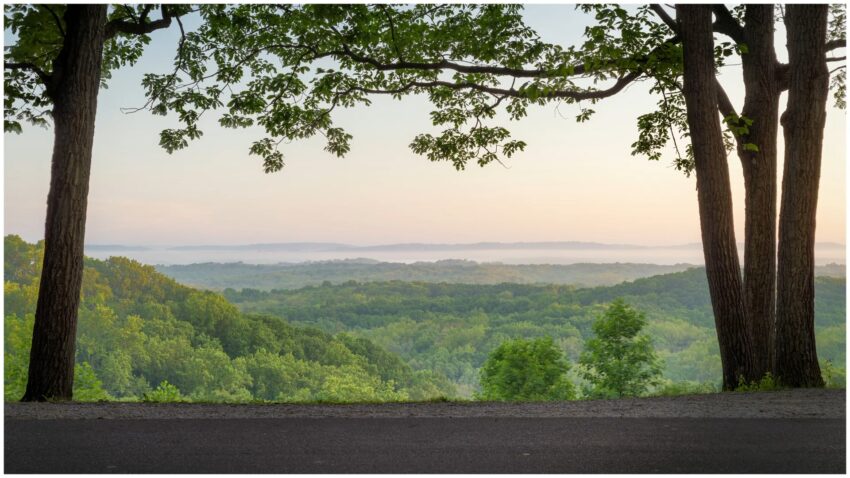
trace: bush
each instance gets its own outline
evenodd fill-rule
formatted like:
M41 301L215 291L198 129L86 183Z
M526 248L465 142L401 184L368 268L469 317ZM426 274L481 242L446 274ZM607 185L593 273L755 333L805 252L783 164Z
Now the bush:
M152 391L144 393L143 397L143 401L148 402L180 402L187 401L182 395L179 389L166 381L162 381L157 388Z
M551 337L532 340L518 339L504 342L491 353L481 369L480 376L482 392L476 397L483 400L516 401L570 400L575 398L574 387L566 376L569 366L562 353L555 345Z
M668 396L691 395L716 393L720 392L720 388L718 384L709 382L681 381L675 382L667 381L652 392L653 396Z
M75 364L75 371L73 391L73 399L76 401L91 401L110 400L111 398L107 392L103 389L102 382L99 380L90 364L86 362Z
M782 388L778 382L775 379L772 374L768 372L759 381L753 381L748 384L744 381L743 375L739 379L740 385L734 390L737 392L747 392L770 391L778 390Z
M821 362L821 371L826 388L837 388L842 389L846 387L846 369L839 367L835 367L831 360L825 360Z

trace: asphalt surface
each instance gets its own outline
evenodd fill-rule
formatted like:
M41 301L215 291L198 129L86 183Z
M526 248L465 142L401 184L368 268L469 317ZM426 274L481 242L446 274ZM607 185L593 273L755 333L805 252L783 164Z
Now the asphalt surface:
M139 419L12 419L5 417L5 473L676 473L845 473L846 453L845 419L834 418L497 418L493 417L369 418Z

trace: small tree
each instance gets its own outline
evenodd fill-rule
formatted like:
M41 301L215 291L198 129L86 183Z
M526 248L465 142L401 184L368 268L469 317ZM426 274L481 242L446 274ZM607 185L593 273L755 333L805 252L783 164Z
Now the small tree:
M478 398L485 400L514 401L569 400L575 398L574 386L566 377L569 366L562 353L555 345L551 337L530 340L520 339L506 341L490 353L480 372L482 391Z
M148 402L181 402L185 400L178 387L169 383L168 381L163 380L156 389L143 394L143 401Z
M643 314L633 309L621 299L617 299L611 304L603 315L597 318L593 325L595 337L587 341L579 362L582 367L581 376L592 384L588 394L595 397L611 397L638 396L646 392L649 386L657 383L661 373L661 367L649 337L641 332L646 324L646 320Z

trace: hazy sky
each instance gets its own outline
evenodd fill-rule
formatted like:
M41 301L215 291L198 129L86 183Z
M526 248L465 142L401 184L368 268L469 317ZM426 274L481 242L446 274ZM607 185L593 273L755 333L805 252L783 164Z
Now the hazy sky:
M323 151L323 141L316 139L286 145L284 171L269 175L263 173L260 160L246 153L251 141L263 136L258 130L224 130L208 121L203 139L170 156L158 147L158 132L177 123L173 118L154 117L147 113L123 114L118 108L143 104L140 83L142 73L169 71L177 37L176 31L157 32L145 56L135 67L115 73L109 89L100 92L89 205L87 244L218 244L305 241L329 241L362 244L417 242L533 241L573 240L660 245L700 241L695 181L672 169L671 158L657 163L629 155L630 145L636 138L636 117L653 109L655 100L647 94L648 84L639 84L593 107L598 112L590 122L578 125L573 119L579 108L571 105L532 108L527 118L508 125L516 137L528 142L527 150L504 164L456 172L449 163L431 163L406 147L417 133L431 131L426 99L409 97L401 102L377 97L372 107L347 110L335 118L354 135L351 152L340 160ZM5 231L34 241L42 237L53 132L30 127L21 135L5 134ZM818 241L845 242L845 113L830 106L826 129L818 220ZM528 21L549 41L572 45L581 35L586 17L566 6L527 6ZM729 159L735 197L738 239L743 240L743 188L739 161L734 156ZM737 105L741 105L740 69L729 66L720 78ZM780 30L777 46L784 45L784 32Z

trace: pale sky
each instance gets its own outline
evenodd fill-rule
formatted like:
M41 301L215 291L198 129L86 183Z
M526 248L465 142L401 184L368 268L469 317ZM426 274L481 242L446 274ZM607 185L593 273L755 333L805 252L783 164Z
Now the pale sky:
M653 109L656 100L647 94L648 83L639 84L593 107L598 112L588 123L575 123L576 105L537 107L519 122L505 122L515 136L528 142L527 150L504 163L458 172L448 163L433 163L412 153L407 146L416 134L434 130L429 121L430 104L423 98L408 97L401 101L377 97L372 106L343 111L335 120L354 135L351 152L342 160L324 152L321 138L285 145L286 167L279 173L264 175L260 160L247 154L250 142L263 136L261 131L221 129L209 118L203 138L171 156L158 147L158 132L177 123L173 118L155 117L147 113L123 114L118 108L143 104L140 82L143 72L168 72L176 43L177 31L156 32L144 58L134 67L116 72L108 90L101 90L96 130L86 240L90 244L178 245L321 241L367 244L407 242L550 241L568 240L661 245L699 242L700 235L694 179L672 169L672 153L660 163L629 155L636 136L636 117ZM22 135L4 134L4 230L33 241L43 237L53 132L29 126ZM830 99L826 129L816 240L845 242L845 195L846 113L833 107ZM546 40L568 45L580 38L586 17L569 6L528 6L527 19ZM743 240L743 184L739 161L730 156L738 240ZM742 104L740 69L729 66L720 77L737 106ZM784 31L779 30L777 47L784 45Z

